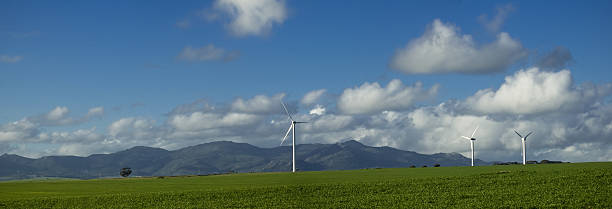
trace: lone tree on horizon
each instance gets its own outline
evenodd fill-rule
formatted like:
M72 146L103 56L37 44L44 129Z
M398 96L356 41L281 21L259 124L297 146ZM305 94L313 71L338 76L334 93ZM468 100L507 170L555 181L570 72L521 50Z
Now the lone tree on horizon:
M131 168L127 167L123 168L122 168L120 172L120 175L123 177L128 177L132 172Z

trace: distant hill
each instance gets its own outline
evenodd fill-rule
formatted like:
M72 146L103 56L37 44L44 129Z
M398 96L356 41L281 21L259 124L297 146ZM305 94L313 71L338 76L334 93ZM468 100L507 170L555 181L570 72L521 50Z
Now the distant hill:
M164 149L139 146L111 154L95 154L87 157L67 156L50 156L33 159L7 154L0 156L0 180L47 177L78 178L84 179L104 177L118 177L120 169L124 167L130 167L133 171L132 176L200 175L233 172L256 172L291 171L291 146L286 146L271 148L261 148L245 143L238 143L226 141L217 141L170 151ZM430 167L439 164L443 166L467 166L471 163L469 159L457 153L441 153L429 155L387 147L372 147L366 146L354 140L333 144L301 144L296 146L297 166L299 170L336 170L374 168L408 167L413 165L419 167L425 165ZM491 164L477 159L476 165Z

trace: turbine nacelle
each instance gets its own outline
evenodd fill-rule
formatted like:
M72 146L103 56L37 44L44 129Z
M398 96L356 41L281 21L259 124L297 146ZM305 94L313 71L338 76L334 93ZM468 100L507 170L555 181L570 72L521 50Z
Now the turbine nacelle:
M463 138L474 141L477 139L475 138L474 137L474 136L479 127L480 126L477 126L474 131L470 137L464 136L460 136Z
M526 141L528 136L532 134L534 132L530 132L525 136L524 137L515 130L514 131L520 138L521 136L521 139Z

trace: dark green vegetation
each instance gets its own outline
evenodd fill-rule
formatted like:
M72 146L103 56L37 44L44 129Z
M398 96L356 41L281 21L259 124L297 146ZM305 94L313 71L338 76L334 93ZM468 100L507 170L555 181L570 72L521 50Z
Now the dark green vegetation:
M588 163L462 167L397 168L342 171L320 171L292 173L253 173L205 176L163 177L84 180L25 181L0 182L0 208L254 208L421 208L425 207L438 208L498 208L560 207L581 208L612 208L612 162Z
M33 159L12 155L0 155L0 178L5 180L42 177L52 177L79 178L83 179L105 177L119 177L120 168L130 167L133 172L130 176L159 176L178 175L211 174L234 172L264 172L287 171L291 170L291 147L287 146L271 148L260 148L249 144L219 141L183 148L178 150L170 151L158 148L144 147L137 147L111 154L97 154L86 157L66 156L52 156ZM353 140L341 143L331 144L301 144L296 147L297 168L305 171L359 169L381 167L408 167L412 165L420 167L424 165L431 166L438 164L445 166L469 165L470 160L459 154L455 153L448 154L442 153L428 155L386 147L370 147ZM482 165L487 163L478 160L476 165Z

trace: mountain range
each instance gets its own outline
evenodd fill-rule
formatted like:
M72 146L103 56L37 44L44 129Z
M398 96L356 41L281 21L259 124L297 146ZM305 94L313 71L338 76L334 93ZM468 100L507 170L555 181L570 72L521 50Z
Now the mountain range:
M238 143L227 141L217 141L170 151L159 148L140 146L109 154L94 154L86 157L70 156L49 156L33 159L11 154L4 154L0 156L0 180L48 177L72 178L87 179L105 177L118 177L121 169L129 166L133 171L132 176L156 176L201 175L234 172L276 172L291 171L291 146L283 146L271 148L261 148L245 143ZM419 154L415 152L401 150L389 147L372 147L364 145L354 140L331 144L301 144L296 146L297 168L302 171L335 170L421 166L433 166L437 164L444 166L466 166L470 165L470 159L456 153ZM476 160L477 165L491 164L480 160Z

